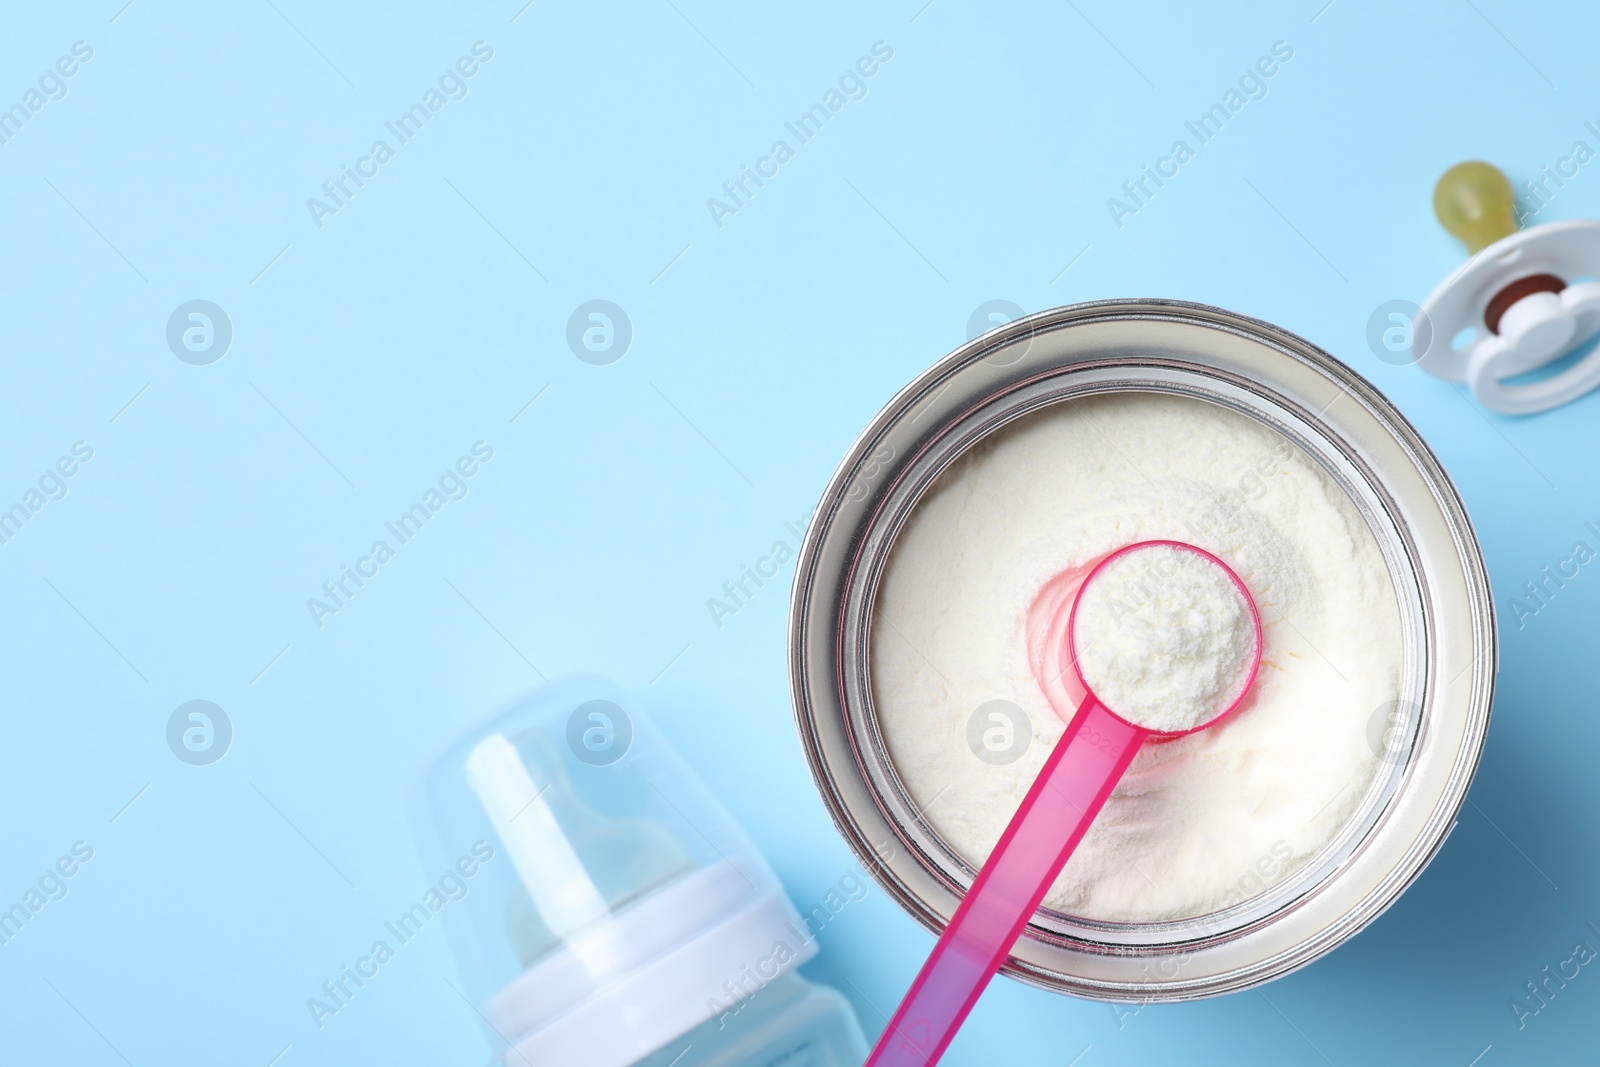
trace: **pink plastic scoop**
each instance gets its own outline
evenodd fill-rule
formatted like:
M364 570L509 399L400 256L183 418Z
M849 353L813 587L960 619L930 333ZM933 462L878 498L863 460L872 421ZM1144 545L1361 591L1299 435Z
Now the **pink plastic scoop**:
M1066 656L1087 694L885 1030L865 1067L923 1067L936 1064L1147 737L1168 740L1210 727L1231 713L1245 700L1258 672L1262 647L1260 617L1249 591L1231 568L1211 554L1181 541L1148 541L1129 545L1105 557L1088 573L1075 596L1066 630ZM1102 704L1085 676L1078 653L1095 641L1096 634L1077 635L1078 610L1092 586L1116 564L1118 574L1129 574L1129 564L1151 561L1138 578L1109 593L1123 609L1132 612L1159 599L1162 580L1170 580L1174 570L1161 571L1157 558L1172 562L1174 549L1220 568L1247 609L1253 643L1217 700L1205 708L1203 721L1182 730L1155 730L1137 724ZM1157 623L1181 626L1183 621L1157 615Z

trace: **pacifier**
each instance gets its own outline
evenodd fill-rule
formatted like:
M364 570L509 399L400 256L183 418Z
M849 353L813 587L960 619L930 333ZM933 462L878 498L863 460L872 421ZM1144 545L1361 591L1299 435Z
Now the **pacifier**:
M1447 170L1434 188L1433 211L1445 229L1463 241L1472 257L1429 295L1411 340L1413 356L1425 372L1447 381L1465 382L1484 407L1506 414L1532 414L1563 405L1600 385L1600 346L1558 373L1525 384L1508 384L1509 380L1560 360L1600 332L1600 284L1593 280L1600 271L1600 220L1564 220L1519 230L1512 187L1503 172L1488 163L1463 162Z

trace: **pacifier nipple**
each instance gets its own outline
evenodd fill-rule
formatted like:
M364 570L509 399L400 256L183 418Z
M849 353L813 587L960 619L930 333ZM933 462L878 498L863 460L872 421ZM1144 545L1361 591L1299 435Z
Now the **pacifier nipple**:
M1433 206L1436 217L1445 229L1464 243L1469 253L1476 253L1494 242L1510 235L1519 229L1515 214L1515 196L1510 182L1499 169L1488 163L1477 161L1468 161L1453 166L1442 175L1433 192Z

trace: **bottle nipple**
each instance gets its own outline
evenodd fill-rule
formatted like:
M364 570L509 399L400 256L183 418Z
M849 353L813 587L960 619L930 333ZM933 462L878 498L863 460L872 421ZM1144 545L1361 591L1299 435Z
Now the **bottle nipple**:
M1435 188L1433 196L1434 211L1441 225L1465 244L1470 255L1497 241L1514 233L1519 229L1515 214L1515 196L1509 181L1497 167L1481 161L1468 161L1453 166L1442 175Z

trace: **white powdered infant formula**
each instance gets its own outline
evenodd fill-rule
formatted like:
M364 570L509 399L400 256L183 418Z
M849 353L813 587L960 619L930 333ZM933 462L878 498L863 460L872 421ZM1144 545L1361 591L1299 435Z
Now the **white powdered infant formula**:
M1121 718L1147 730L1173 733L1192 730L1218 717L1240 697L1255 661L1256 631L1250 605L1234 580L1214 559L1172 544L1153 543L1112 556L1093 573L1080 592L1072 621L1078 672L1100 701Z
M869 648L873 704L890 757L914 801L946 843L976 865L987 857L1085 693L1065 657L1065 611L1090 568L1112 551L1142 540L1190 543L1222 559L1244 582L1261 614L1262 658L1257 679L1239 709L1219 723L1180 739L1146 742L1044 901L1049 908L1102 921L1157 921L1193 917L1235 904L1293 872L1327 843L1355 810L1381 762L1368 740L1368 721L1398 697L1403 656L1397 598L1377 543L1352 501L1316 461L1274 430L1219 405L1171 394L1127 392L1057 403L1000 431L958 460L926 494L900 532L876 595ZM1015 704L1031 723L1032 743L1012 762L980 758L969 745L969 720L993 700ZM1168 697L1204 690L1204 679L1179 677L1168 678ZM1160 697L1161 683L1134 688Z

